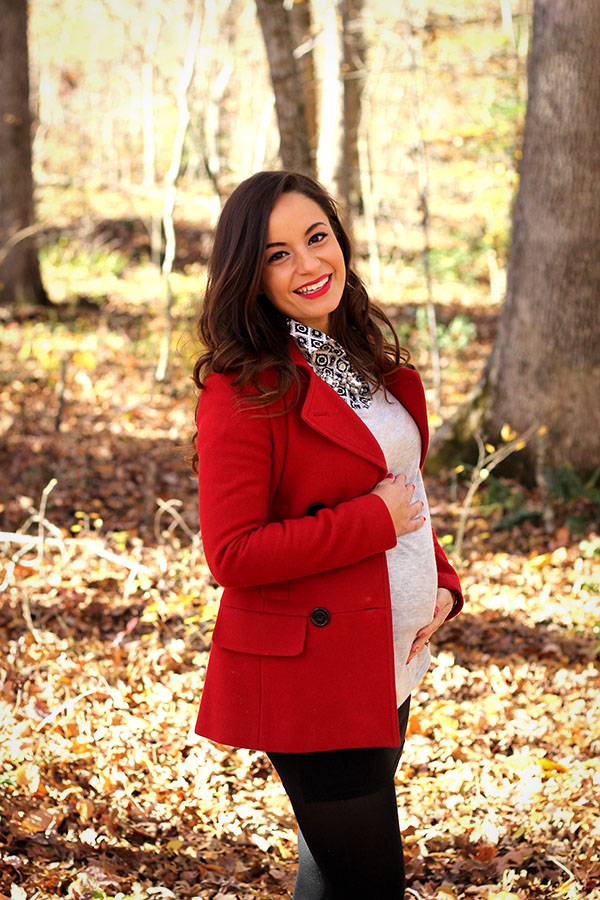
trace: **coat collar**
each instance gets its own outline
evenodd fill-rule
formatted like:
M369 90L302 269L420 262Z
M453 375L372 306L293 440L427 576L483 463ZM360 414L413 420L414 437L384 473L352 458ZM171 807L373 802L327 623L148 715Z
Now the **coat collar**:
M370 431L350 406L316 374L299 349L295 341L290 339L290 350L293 362L307 375L307 390L301 406L301 417L305 423L328 439L366 459L378 467L383 478L388 471L382 449ZM423 387L415 370L400 366L386 377L386 387L403 405L415 420L421 435L421 466L424 460L428 444L428 432L427 417Z

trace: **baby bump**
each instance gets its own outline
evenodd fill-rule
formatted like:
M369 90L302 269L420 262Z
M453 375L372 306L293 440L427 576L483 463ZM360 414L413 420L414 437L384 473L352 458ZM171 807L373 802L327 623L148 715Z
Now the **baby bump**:
M425 525L422 529L400 538L396 547L386 553L395 633L402 631L407 632L412 636L420 629L431 622L434 612L437 589L437 572L431 530Z

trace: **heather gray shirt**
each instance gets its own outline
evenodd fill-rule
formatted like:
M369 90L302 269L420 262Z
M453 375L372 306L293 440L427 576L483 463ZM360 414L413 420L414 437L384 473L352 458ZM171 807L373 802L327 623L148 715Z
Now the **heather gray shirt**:
M377 440L384 454L389 471L396 475L405 474L409 482L415 484L414 499L424 501L423 513L427 522L416 531L399 536L395 547L386 552L390 586L393 626L397 701L400 706L426 672L430 662L429 648L425 647L407 666L406 661L413 641L418 631L432 620L436 601L437 575L428 503L419 466L421 450L420 434L414 420L398 400L381 388L374 396L369 409L354 410Z

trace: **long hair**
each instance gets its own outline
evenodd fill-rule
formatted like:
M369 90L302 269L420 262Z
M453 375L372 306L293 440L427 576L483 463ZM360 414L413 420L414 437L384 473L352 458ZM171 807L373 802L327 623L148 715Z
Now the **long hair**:
M256 389L255 396L260 403L267 404L283 396L299 378L289 353L289 333L284 318L261 292L260 286L270 214L280 196L288 192L298 192L316 202L326 215L341 248L346 268L346 283L340 303L330 318L330 333L345 349L354 367L376 388L382 384L385 372L408 361L409 352L401 348L392 325L386 315L370 301L365 287L351 267L352 250L349 238L340 221L335 202L322 186L306 175L285 171L265 171L253 175L240 184L225 203L216 230L208 270L208 278L203 307L198 322L198 336L204 349L194 365L193 380L201 390L205 379L212 372L236 373L235 384L242 388L250 384ZM261 373L274 367L278 376L276 386L261 383ZM385 339L382 330L386 326L390 329L392 340Z

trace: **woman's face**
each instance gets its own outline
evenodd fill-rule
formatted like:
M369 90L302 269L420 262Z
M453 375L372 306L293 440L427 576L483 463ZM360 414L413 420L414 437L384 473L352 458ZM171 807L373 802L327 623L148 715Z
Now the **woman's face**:
M327 332L330 314L340 303L346 280L346 268L341 248L325 213L315 201L298 192L283 193L274 206L269 219L267 243L265 251L261 280L262 291L273 305L283 313L312 328Z

